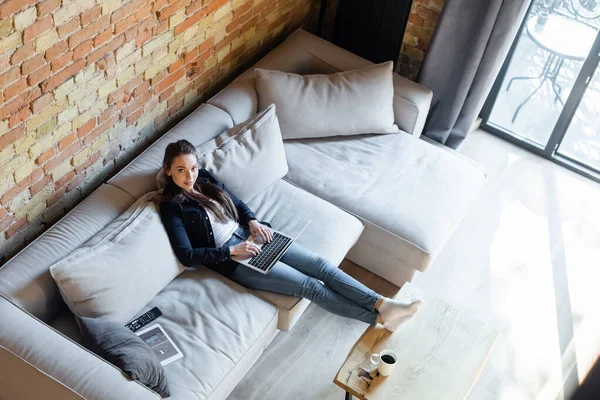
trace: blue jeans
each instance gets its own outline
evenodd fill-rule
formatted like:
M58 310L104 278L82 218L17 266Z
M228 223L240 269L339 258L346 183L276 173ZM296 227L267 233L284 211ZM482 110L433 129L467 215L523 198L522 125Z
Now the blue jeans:
M374 325L379 314L375 307L376 303L381 296L345 273L324 258L310 251L295 241L281 259L273 267L270 272L266 275L240 264L229 278L247 288L262 290L306 298L334 314L362 321ZM251 234L247 226L240 225L225 245L232 246L243 241Z

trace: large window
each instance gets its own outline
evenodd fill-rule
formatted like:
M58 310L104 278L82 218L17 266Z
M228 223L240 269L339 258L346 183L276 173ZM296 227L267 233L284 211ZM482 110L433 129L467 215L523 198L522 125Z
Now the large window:
M533 0L514 43L482 111L483 128L521 145L539 154L600 181L600 72L596 72L600 55L600 0Z

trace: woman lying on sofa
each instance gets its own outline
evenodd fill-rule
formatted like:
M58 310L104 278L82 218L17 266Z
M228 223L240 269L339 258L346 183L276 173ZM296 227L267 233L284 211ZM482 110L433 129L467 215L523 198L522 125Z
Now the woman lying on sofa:
M332 313L371 324L380 323L388 330L395 331L404 322L412 317L419 307L419 300L407 304L383 296L371 290L342 271L322 257L312 252L295 242L291 245L279 262L266 275L232 261L232 256L252 256L260 253L260 248L254 242L246 240L251 234L260 244L272 241L272 232L268 227L260 223L246 204L229 191L205 169L199 170L194 146L185 139L167 145L162 165L167 175L167 182L162 194L157 200L162 220L176 255L182 264L187 266L204 265L245 287L307 298Z

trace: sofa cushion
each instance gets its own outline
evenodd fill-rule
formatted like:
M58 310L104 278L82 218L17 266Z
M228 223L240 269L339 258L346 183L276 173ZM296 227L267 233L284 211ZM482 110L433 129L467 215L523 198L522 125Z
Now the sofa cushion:
M205 168L226 184L229 189L245 203L269 186L287 174L288 168L276 111L275 105L271 105L242 126L231 128L239 131L233 135L225 138L217 148L198 154L198 163L200 168ZM231 135L228 130L224 135Z
M273 102L277 107L283 139L319 137L368 133L398 133L398 127L394 124L392 62L386 62L361 69L329 74L301 75L273 70L255 69L259 110L263 110Z
M411 260L413 269L423 270L432 257L439 252L470 206L484 179L483 172L464 160L406 133L394 135L367 135L318 139L305 139L288 141L284 143L290 171L285 179L370 222L389 234L398 243L399 257ZM393 242L385 246L395 251Z
M194 111L158 140L112 178L108 182L124 190L136 199L147 193L156 189L156 176L162 166L165 149L169 143L182 139L186 139L196 146L200 145L229 129L234 125L230 116L222 110L209 104L204 104Z
M311 250L325 257L335 265L339 265L348 251L356 242L360 236L363 229L362 223L353 216L316 196L283 180L279 180L274 184L251 200L248 204L260 220L267 221L276 229L294 236L301 230L305 223L312 219L312 221L297 239L299 243ZM279 318L279 329L289 330L294 324L309 303L307 300L291 296L261 291L254 291L259 295L275 305L280 309Z
M75 315L105 319L123 323L130 319L177 275L183 270L172 249L166 232L154 203L148 201L156 192L151 192L137 201L124 213L73 253L51 266L50 271L58 286L65 302Z
M162 290L142 311L157 306L164 314L156 320L163 328L183 354L183 358L163 367L167 376L172 399L207 399L215 390L223 390L220 385L227 385L229 390L238 382L231 383L228 379L230 374L234 374L236 367L253 348L256 343L260 344L259 354L264 346L265 334L269 343L275 333L277 310L269 303L253 295L244 288L215 272L203 267L187 269ZM240 379L247 370L238 375Z

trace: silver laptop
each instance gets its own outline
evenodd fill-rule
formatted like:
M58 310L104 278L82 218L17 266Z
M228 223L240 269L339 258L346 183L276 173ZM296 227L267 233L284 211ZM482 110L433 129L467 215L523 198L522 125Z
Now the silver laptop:
M257 255L243 258L239 256L233 256L231 259L245 266L264 274L268 274L272 268L283 256L288 249L306 228L312 220L310 220L294 238L291 237L279 231L271 229L273 234L273 238L271 242L263 244L255 243L261 248L261 252ZM252 240L252 236L250 236L245 240Z

